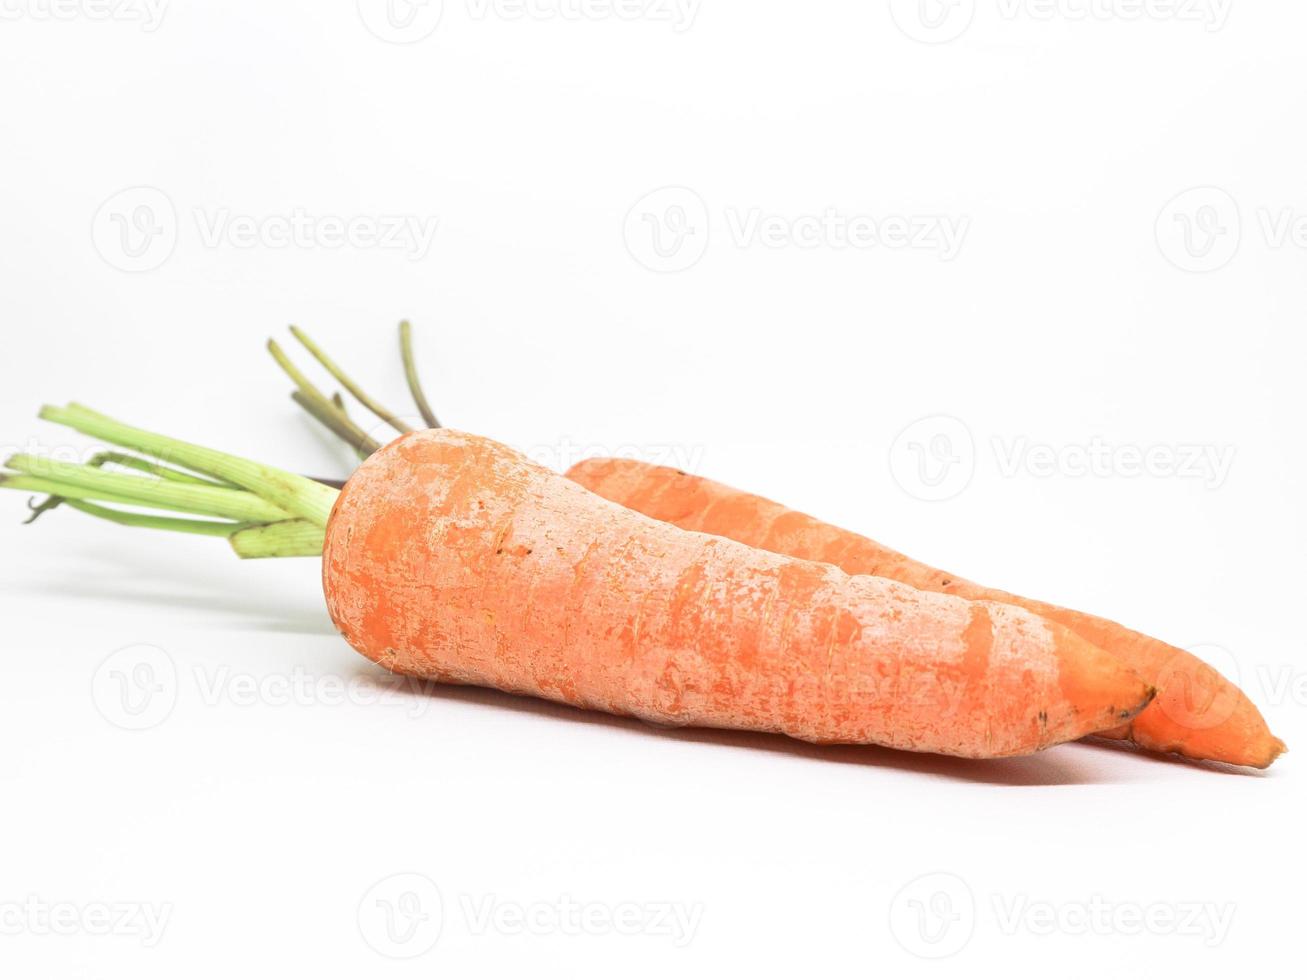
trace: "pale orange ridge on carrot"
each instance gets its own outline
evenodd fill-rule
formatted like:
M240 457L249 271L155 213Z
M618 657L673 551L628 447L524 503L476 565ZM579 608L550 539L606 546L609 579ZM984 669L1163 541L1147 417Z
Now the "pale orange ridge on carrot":
M904 749L976 757L1023 755L1133 718L1152 696L1152 689L1112 657L1063 628L1017 607L932 593L674 527L611 503L495 442L446 429L406 434L362 464L345 486L327 525L323 572L328 611L354 649L391 670L446 682L477 684L667 724L773 731L815 742L873 743Z
M829 524L759 496L665 467L624 459L591 459L573 466L566 476L605 498L681 528L719 535L773 552L833 564L851 574L886 577L925 591L1014 604L1067 628L1090 643L1118 657L1158 690L1157 700L1128 725L1099 734L1132 741L1151 750L1177 753L1187 757L1264 768L1286 749L1283 742L1272 735L1254 704L1235 686L1193 654L1105 619L988 588L920 563L863 536Z

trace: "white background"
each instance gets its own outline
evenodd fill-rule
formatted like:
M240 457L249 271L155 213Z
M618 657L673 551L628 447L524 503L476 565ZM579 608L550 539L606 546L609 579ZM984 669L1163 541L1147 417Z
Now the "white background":
M171 3L157 23L126 7L6 0L0 25L0 318L4 332L0 443L65 452L87 445L33 419L39 403L77 399L136 423L314 473L345 474L349 457L297 414L261 342L299 322L389 402L405 406L394 324L412 317L430 394L447 421L565 464L588 452L637 452L755 489L982 581L1099 612L1206 653L1239 679L1293 749L1304 745L1304 334L1303 37L1307 13L1292 4L974 3L822 3L705 0L687 7L537 4L530 10L449 0L431 33L429 5L405 32L365 2ZM332 684L380 676L332 634L311 560L239 564L220 542L114 528L66 511L21 528L22 497L0 500L0 608L5 634L0 696L0 971L28 977L432 976L1010 976L1217 977L1278 969L1301 948L1304 796L1294 753L1264 776L1216 771L1097 746L1063 746L1034 759L981 763L700 732L671 733L480 691L436 690L334 703ZM333 243L331 221L437 220L429 249ZM143 732L115 727L113 705L143 648L160 693ZM96 907L166 913L162 935L141 935L138 918L99 936ZM412 943L388 946L383 913L424 901ZM296 244L275 237L296 209L324 225ZM1231 463L1220 471L1165 463L1191 446ZM278 681L308 675L316 684L306 703L282 703ZM71 926L43 927L40 906L72 906ZM1088 473L1078 451L1098 444L1116 453ZM953 255L929 235L945 226L966 230ZM880 237L841 248L839 227ZM633 916L634 936L612 927L608 915Z

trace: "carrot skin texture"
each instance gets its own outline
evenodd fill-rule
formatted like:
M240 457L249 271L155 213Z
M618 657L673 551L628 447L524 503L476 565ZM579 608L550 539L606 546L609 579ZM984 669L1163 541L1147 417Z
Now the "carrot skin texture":
M323 565L324 590L332 620L354 649L390 670L445 682L480 685L655 722L777 732L813 742L869 743L976 758L1025 754L1117 724L1137 713L1152 696L1151 689L1111 657L1065 630L1015 607L936 594L680 529L611 503L497 442L447 429L406 434L363 463L345 486L328 523Z
M875 541L750 493L673 469L632 460L598 458L577 463L566 476L608 499L684 529L726 536L762 549L833 564L850 573L886 577L922 590L1017 605L1069 629L1088 642L1117 656L1159 690L1156 700L1130 723L1097 734L1130 741L1150 750L1175 753L1193 759L1264 768L1286 749L1283 742L1271 734L1258 709L1239 689L1194 655L1106 619L985 587L918 562Z

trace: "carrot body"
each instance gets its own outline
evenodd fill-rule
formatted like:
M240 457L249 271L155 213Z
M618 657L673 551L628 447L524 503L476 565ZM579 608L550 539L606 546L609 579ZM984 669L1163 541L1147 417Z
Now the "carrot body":
M1140 710L1153 693L1134 673L1070 632L1016 607L931 593L677 528L611 503L495 442L450 430L429 430L404 436L364 462L344 487L327 526L323 587L332 619L354 649L391 670L446 682L486 686L661 723L779 732L813 742L875 743L898 748L983 758L1028 753L1120 723Z
M665 467L624 459L591 459L573 466L566 476L605 498L684 529L725 536L756 547L801 558L834 564L850 574L886 577L921 590L1016 605L1067 628L1090 643L1117 656L1158 689L1157 699L1130 723L1099 735L1129 740L1153 750L1261 768L1270 764L1285 748L1272 734L1254 704L1233 684L1192 654L1103 618L988 588L923 564L863 536L826 523L762 497Z

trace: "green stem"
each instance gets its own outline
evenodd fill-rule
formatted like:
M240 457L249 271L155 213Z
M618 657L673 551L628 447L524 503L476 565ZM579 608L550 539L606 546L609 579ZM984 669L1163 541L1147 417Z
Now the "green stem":
M263 522L285 520L293 515L248 491L107 472L102 469L66 463L20 454L10 458L4 465L21 474L82 488L92 494L100 492L112 495L116 502L127 502L166 509L243 521Z
M440 424L424 393L420 380L413 351L411 324L406 320L401 322L399 327L401 352L406 378L411 395L422 417L430 428L441 428Z
M110 464L114 464L152 474L164 479L213 486L233 487L231 484L212 481L198 476L169 468L148 460L123 453L110 451L98 453L90 459L86 465L97 468ZM56 508L63 502L63 498L56 496L49 496L38 505L31 505L31 514L24 524L32 523L45 513Z
M336 490L290 472L125 425L83 408L45 406L40 414L43 419L65 425L85 434L128 449L173 462L207 475L231 482L289 513L325 527L338 494Z
M324 401L328 401L326 395L303 374L275 340L270 338L267 342L267 349L275 361L294 383L297 388Z
M325 400L315 393L301 389L291 393L291 397L315 419L352 447L364 458L380 448L380 443L374 440L331 402Z
M307 521L296 520L276 523L239 530L231 535L230 542L237 555L242 558L299 557L321 556L325 545L325 530Z
M291 326L290 330L296 338L332 376L362 404L383 421L390 425L402 434L412 431L412 427L408 425L373 399L335 364L322 349L317 346L306 333L296 326Z
M343 399L337 391L330 399L299 370L276 341L270 338L266 347L276 362L296 385L297 391L292 393L292 398L320 423L352 447L361 459L365 459L379 448L381 444L366 434L348 415Z
M146 473L169 481L231 489L235 489L234 485L225 481L215 481L163 465L153 461L121 452L108 451L96 454L85 465L97 468L112 464Z
M345 401L339 391L332 393L331 403L336 408L346 421L352 424L352 420L349 415ZM355 448L356 455L362 460L366 459L374 450L370 450L361 445Z
M0 488L11 489L56 497L65 502L73 500L95 500L100 502L131 506L155 506L170 509L158 504L143 504L139 498L115 493L102 489L94 489L42 477L19 474L0 474ZM41 513L41 506L32 505L33 512ZM25 523L31 523L33 516Z
M92 516L126 526L147 528L211 536L229 537L246 529L249 525L242 523L182 519L120 511L102 507L81 500L65 499L67 506Z

